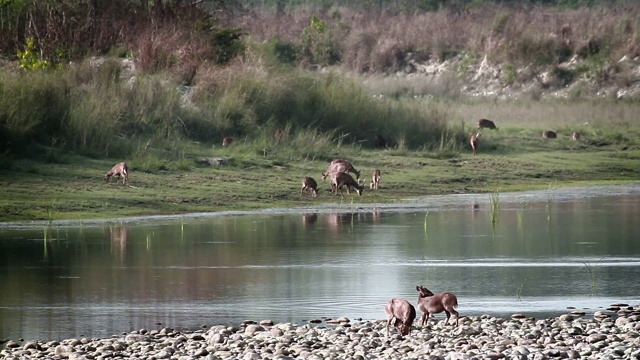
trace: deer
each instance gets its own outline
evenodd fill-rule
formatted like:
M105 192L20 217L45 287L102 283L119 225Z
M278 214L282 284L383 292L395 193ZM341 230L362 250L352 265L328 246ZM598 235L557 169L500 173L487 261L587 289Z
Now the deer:
M581 139L581 134L578 132L573 132L572 136L572 140L575 141L580 141Z
M376 169L372 171L372 179L370 185L370 189L373 190L377 190L379 185L379 182L381 174L380 170Z
M105 183L109 182L110 178L114 176L117 176L116 184L118 182L121 177L123 180L123 186L126 182L128 184L129 180L129 176L128 166L126 162L120 162L122 163L115 164L109 172L108 172L104 175L104 179Z
M557 138L557 133L553 131L549 130L545 130L544 132L543 130L542 137L545 138Z
M499 130L499 129L495 124L493 121L486 119L479 119L477 125L478 123L478 130L483 129L481 128L486 128L495 130Z
M425 287L419 285L415 289L419 292L418 303L418 308L423 312L422 319L422 327L428 321L430 314L436 314L444 311L446 313L447 317L445 324L448 324L451 314L456 315L456 327L459 322L459 314L454 308L458 306L457 297L452 293L446 292L435 294Z
M478 154L479 140L481 133L470 133L470 143L473 151L473 155L477 155Z
M348 174L344 172L339 172L331 174L331 187L334 191L337 196L339 189L341 196L343 196L342 187L346 186L348 196L351 195L350 190L352 187L356 189L357 193L361 196L364 189L364 185L362 185L357 182Z
M276 142L277 142L284 136L284 132L279 128L277 128L274 132L273 137Z
M380 134L376 134L373 141L373 146L376 148L386 148L387 146L387 142L385 138Z
M222 142L223 147L226 147L232 144L234 139L231 137L224 137L223 140L223 144Z
M341 159L334 159L327 169L326 172L322 173L322 179L324 182L327 177L335 173L342 172L348 173L350 172L356 175L356 178L359 179L360 177L360 173L349 161Z
M316 180L311 177L304 177L302 180L302 187L300 191L300 196L302 196L304 192L308 192L306 191L311 190L313 198L317 197L318 191L319 193L318 185L316 181Z
M404 336L409 334L411 331L413 323L416 317L416 311L413 305L410 304L407 300L400 298L392 298L385 306L385 310L387 317L386 332L389 337L389 326L394 318L395 318L394 326L400 334Z

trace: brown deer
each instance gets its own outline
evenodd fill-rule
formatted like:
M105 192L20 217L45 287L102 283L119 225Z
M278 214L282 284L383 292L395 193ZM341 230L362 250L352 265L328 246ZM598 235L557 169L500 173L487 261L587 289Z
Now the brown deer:
M334 191L337 196L339 189L341 196L343 196L342 187L345 186L347 190L347 194L351 196L350 188L355 188L359 196L361 196L364 189L364 185L362 185L357 182L348 174L344 172L339 172L331 174L331 187Z
M377 190L379 185L379 182L381 174L380 170L376 169L372 171L372 179L370 185L370 189L373 190Z
M313 178L309 177L304 177L302 181L302 187L300 191L300 195L303 196L303 192L307 192L308 190L312 190L312 195L314 198L318 196L317 195L319 191L317 182Z
M481 135L481 133L470 133L470 143L473 151L473 155L477 155L478 154L479 142L479 138Z
M126 182L128 185L129 179L129 175L128 166L126 162L122 162L113 166L111 170L104 175L104 179L105 183L109 182L110 178L114 176L118 177L117 178L116 182L121 178L123 178L123 186Z
M276 142L280 141L280 139L284 136L284 132L279 128L277 128L274 132L273 137Z
M575 141L580 141L581 139L581 134L578 132L573 132L572 136L572 140Z
M348 172L355 174L358 180L360 176L360 172L348 161L341 159L334 159L327 169L326 172L322 173L322 179L324 182L327 177L335 173L341 172L350 173Z
M395 318L394 326L400 334L404 336L409 334L411 331L413 323L416 317L416 311L413 305L411 305L408 301L401 298L392 298L385 306L385 310L387 317L386 332L389 337L389 326L394 318Z
M223 140L223 144L222 142L223 147L226 147L232 144L234 139L231 137L224 137Z
M373 146L376 148L386 148L387 146L387 142L385 138L381 135L380 134L376 134L373 141Z
M483 129L481 128L486 128L495 130L499 130L498 128L493 121L486 119L481 119L479 120L478 121L478 130Z
M549 130L545 130L544 132L543 130L542 137L545 138L557 138L557 133L553 131Z
M459 319L459 314L455 309L458 305L457 296L449 292L446 292L435 294L423 286L416 286L416 290L419 292L418 303L418 308L423 312L422 319L422 327L428 321L430 314L436 314L444 311L446 313L447 317L445 324L448 324L451 314L456 315L456 326L458 325Z

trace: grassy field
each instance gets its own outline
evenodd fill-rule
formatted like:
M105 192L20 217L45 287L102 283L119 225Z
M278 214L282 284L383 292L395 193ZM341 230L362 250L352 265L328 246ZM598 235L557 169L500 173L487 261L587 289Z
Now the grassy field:
M459 153L445 156L437 152L390 149L372 150L351 146L335 147L335 152L322 158L298 158L285 151L293 140L285 137L279 143L271 142L258 151L255 142L236 141L230 148L210 147L193 144L176 158L148 150L148 157L139 155L133 159L96 159L70 154L59 155L53 164L42 159L18 160L14 162L11 171L5 171L0 181L0 221L108 218L149 215L310 206L321 204L341 204L382 203L423 195L524 190L574 185L634 183L640 179L640 146L612 144L587 138L580 142L571 141L570 135L560 134L558 139L541 139L538 129L504 126L498 131L483 130L479 156L472 156L470 146L461 148ZM321 174L327 167L331 157L350 159L368 183L362 196L336 196L330 192L329 182L321 182ZM115 163L125 160L130 164L130 186L113 183L105 184L102 177ZM299 194L302 176L313 176L321 186L317 199ZM369 176L373 169L380 169L382 174L379 191L368 191ZM206 165L202 159L221 158L229 160L224 166Z

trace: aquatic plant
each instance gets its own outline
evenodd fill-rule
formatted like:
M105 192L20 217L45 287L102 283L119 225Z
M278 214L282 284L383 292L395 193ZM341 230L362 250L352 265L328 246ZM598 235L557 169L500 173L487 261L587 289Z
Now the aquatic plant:
M525 278L520 285L516 287L516 297L518 301L520 301L522 296L522 292L526 284L529 279L527 278Z
M490 194L491 212L491 219L494 230L495 230L495 227L499 220L500 210L499 194L499 190L494 191L496 192Z
M428 210L425 214L424 225L425 233L427 232L428 224L429 211Z
M597 279L598 281L597 272L597 265L600 261L600 260L593 266L588 263L584 262L585 267L588 273L590 280L590 295L593 296L597 296Z
M549 192L547 198L547 213L548 221L551 221L552 215L552 208L554 197L552 185L550 183L549 188Z

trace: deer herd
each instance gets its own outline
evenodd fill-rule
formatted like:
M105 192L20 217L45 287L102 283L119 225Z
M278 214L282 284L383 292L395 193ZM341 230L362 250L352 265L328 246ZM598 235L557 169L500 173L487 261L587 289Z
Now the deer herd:
M360 173L349 161L342 159L336 159L331 162L326 171L321 173L321 177L324 182L328 176L330 179L331 192L342 195L345 188L349 196L354 189L361 196L365 187L365 183L360 181ZM469 133L469 142L474 156L479 154L481 129L500 130L492 120L483 118L477 121L477 131ZM123 178L123 185L129 183L129 170L126 162L122 162L113 166L111 170L104 175L105 182L109 182L109 179L114 176L118 179ZM314 178L305 175L302 180L302 186L300 190L300 196L311 191L311 195L315 198L319 194L318 184ZM371 173L370 190L378 190L381 173L380 169L374 169ZM386 140L379 134L375 136L373 144L376 148L388 146ZM550 130L546 130L542 132L542 138L549 139L558 138L557 132ZM278 143L286 134L280 129L276 129L273 135L273 139ZM234 137L223 136L222 146L226 148L230 146L234 143ZM579 141L583 138L579 132L573 132L571 138L574 141ZM353 174L356 178L355 180L350 174Z
M493 121L486 119L480 119L477 123L477 132L471 132L469 135L469 141L473 154L473 155L477 155L479 150L479 139L481 134L480 130L485 129L498 130L498 128ZM542 132L542 138L549 139L553 139L558 137L557 132L550 130L546 130ZM574 141L580 141L582 138L580 132L573 132L571 138Z
M431 314L437 314L445 311L447 318L444 325L449 325L451 315L456 316L456 327L459 323L459 314L455 309L458 305L457 297L453 293L445 292L435 294L425 287L419 285L415 287L418 292L418 300L417 302L418 308L422 313L422 321L421 326L425 326ZM387 318L386 329L387 337L389 334L389 327L394 318L394 326L400 335L406 336L410 334L416 315L416 311L414 306L408 301L402 298L394 297L385 306L385 310Z

